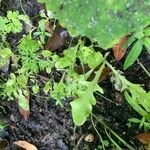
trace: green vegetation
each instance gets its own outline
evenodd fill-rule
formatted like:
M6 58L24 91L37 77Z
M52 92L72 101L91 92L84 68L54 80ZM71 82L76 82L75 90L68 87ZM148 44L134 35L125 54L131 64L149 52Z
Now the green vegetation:
M56 99L56 105L60 105L63 106L64 100L68 97L72 97L72 101L70 102L72 115L75 125L79 126L83 125L92 112L93 107L96 103L95 92L104 93L103 89L100 86L99 79L105 67L109 67L112 71L110 75L114 85L118 91L122 92L129 105L138 112L142 119L132 118L128 120L133 123L138 123L146 130L150 130L150 91L147 91L140 85L129 81L106 59L109 54L108 49L111 48L118 43L121 37L128 35L129 37L125 46L126 48L132 45L132 47L126 58L123 69L129 68L137 59L141 53L144 47L150 53L150 15L150 4L148 0L143 1L133 0L111 0L107 1L99 0L92 1L88 0L84 1L78 0L69 1L71 0L62 1L58 0L40 0L40 2L45 2L48 10L53 12L52 18L59 19L61 25L64 25L73 36L78 35L89 37L93 42L96 41L99 47L106 50L106 54L104 55L99 51L95 51L93 44L90 46L85 46L83 41L79 39L78 44L63 51L63 56L53 53L49 50L44 49L45 41L46 38L52 35L45 30L45 24L48 19L42 18L39 22L39 27L35 28L32 26L31 31L20 40L16 51L12 51L6 39L9 32L15 34L22 31L22 21L30 22L28 16L24 15L20 15L18 11L8 11L6 17L0 17L0 70L10 61L10 58L15 57L14 69L8 75L8 79L5 79L2 84L1 95L9 100L17 100L19 107L26 111L30 111L29 100L31 89L34 94L37 94L42 91L50 97ZM50 77L41 90L39 84L36 78L39 72L47 73ZM62 74L60 81L56 82L51 75L54 69L60 71ZM74 69L77 65L77 59L80 63L80 65L83 70L86 64L90 69L80 74ZM110 141L113 141L117 148L121 149L111 138L107 132L108 127L103 125L106 133ZM109 144L103 140L101 149ZM93 80L88 80L93 73L94 75ZM32 35L40 37L36 41ZM114 136L115 133L109 129L109 130ZM127 145L130 149L134 149L128 145Z
M71 2L70 0L62 1L64 0L41 0L46 3L47 9L48 9L53 12L53 16L51 17L55 17L58 18L63 25L68 28L69 32L73 34L74 35L84 35L98 42L100 47L105 48L105 49L110 48L119 41L120 37L129 34L136 32L148 26L150 22L149 20L150 8L149 10L150 5L148 1L148 0L143 1L131 0L119 0L121 1L113 0L107 0L105 1L101 0L97 0L93 1L87 0L86 1L76 0Z

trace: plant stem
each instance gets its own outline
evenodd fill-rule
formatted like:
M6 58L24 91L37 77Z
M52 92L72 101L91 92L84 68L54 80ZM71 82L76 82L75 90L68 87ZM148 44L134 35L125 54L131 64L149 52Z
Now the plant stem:
M102 119L101 115L99 119L96 115L92 114L94 118L104 126L104 128L108 129L117 139L121 142L130 150L136 150L134 148L125 141L111 129L106 125Z
M116 146L117 150L122 150L122 149L111 137L108 133L105 127L104 126L105 132L107 136L114 145Z
M93 117L93 114L91 114L91 119L92 125L94 129L98 135L102 144L102 146L103 150L105 150L104 142L103 141L102 137L99 133L96 127L95 126L93 119L92 115Z
M138 63L148 76L150 77L150 73L148 71L144 66L139 60L138 58L137 62L138 60Z
M20 0L20 5L22 10L24 14L24 15L28 16L25 11L22 4L22 0Z

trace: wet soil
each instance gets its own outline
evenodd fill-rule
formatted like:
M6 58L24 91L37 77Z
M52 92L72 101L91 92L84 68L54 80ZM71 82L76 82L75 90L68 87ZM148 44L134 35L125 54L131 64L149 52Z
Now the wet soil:
M15 150L18 148L12 143L19 140L23 140L31 143L36 146L40 150L82 150L92 150L97 149L100 144L100 139L97 133L92 125L92 121L90 117L84 125L80 127L75 127L73 123L70 111L69 98L65 101L63 107L57 106L55 105L55 101L43 94L41 85L41 92L37 95L31 94L30 109L31 110L30 115L28 122L25 121L20 114L17 102L13 101L7 101L7 99L1 99L1 105L5 110L5 112L1 111L0 116L7 124L6 128L0 132L0 138L8 141L7 147L5 146L4 150ZM119 92L115 90L113 86L110 82L109 76L99 84L103 87L105 94L103 95L112 101L109 101L102 97L96 94L97 102L93 109L93 113L97 116L101 116L106 124L122 138L129 144L133 146L137 150L141 147L141 143L135 139L135 136L144 131L138 128L138 125L134 124L131 126L128 125L128 119L134 117L140 117L128 104L124 99L123 95ZM130 82L143 84L146 90L150 90L150 81L145 73L138 64L134 64L130 69L125 72L125 75ZM24 10L29 16L34 24L37 25L39 11L44 7L33 0L23 0L22 5ZM19 0L10 0L8 1L2 0L0 14L5 15L7 10L17 10L23 13ZM9 34L7 39L11 47L15 52L18 42L25 33L24 29L21 33L17 34ZM148 66L150 66L150 58L144 50L139 59L145 67L150 69ZM103 127L97 120L93 119L95 125L100 135L105 139L103 140L108 140L108 137L107 137ZM91 134L89 133L93 134L94 138L93 142L88 142L84 139L86 135ZM122 69L123 61L114 64L118 69ZM122 143L122 149L127 150L127 149ZM114 150L111 146L106 150Z

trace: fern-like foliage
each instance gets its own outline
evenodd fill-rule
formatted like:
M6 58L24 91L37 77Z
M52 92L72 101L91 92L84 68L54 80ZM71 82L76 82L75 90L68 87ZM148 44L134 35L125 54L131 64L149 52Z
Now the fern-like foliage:
M21 69L24 71L30 72L30 71L34 73L37 73L39 69L38 66L38 59L37 50L39 49L40 45L34 40L29 36L24 37L22 38L18 47L21 61L22 62L21 67Z

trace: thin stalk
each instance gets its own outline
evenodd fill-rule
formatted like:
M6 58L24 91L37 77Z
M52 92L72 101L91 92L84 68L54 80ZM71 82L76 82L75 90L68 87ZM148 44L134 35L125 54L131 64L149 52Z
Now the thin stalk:
M118 106L118 103L115 102L109 99L98 92L95 92L96 94L108 101L112 103L113 103Z
M103 150L105 150L104 142L103 141L102 137L99 133L96 127L95 126L93 119L92 115L93 117L93 114L91 114L91 122L94 129L98 135L102 144L102 146Z
M92 114L95 119L99 122L107 129L121 142L130 150L136 150L134 148L125 141L111 129L105 124L101 118L100 116L100 120L96 115Z
M146 74L150 77L150 73L148 71L144 66L139 60L138 58L137 62L138 60L138 63L143 70L144 70Z
M117 150L122 150L122 149L111 137L108 133L105 127L104 128L105 132L110 141L116 146Z
M22 4L22 0L20 0L20 5L23 12L26 16L28 16L25 11Z

